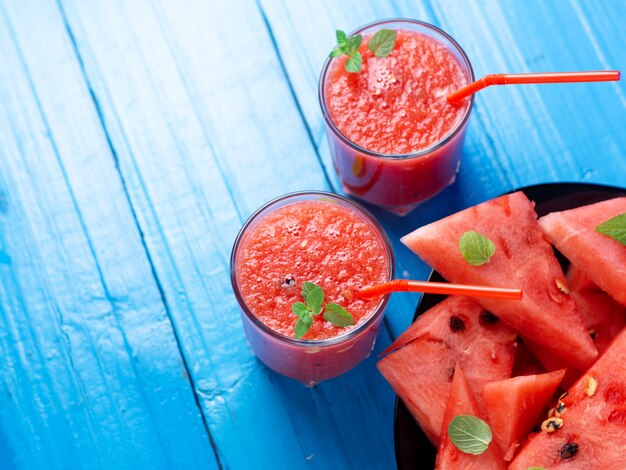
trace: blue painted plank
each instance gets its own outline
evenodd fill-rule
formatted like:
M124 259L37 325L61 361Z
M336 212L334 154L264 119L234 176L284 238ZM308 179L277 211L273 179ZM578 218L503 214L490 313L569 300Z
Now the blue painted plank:
M291 83L331 179L335 181L317 95L317 84L322 64L334 44L334 30L340 28L348 31L374 20L393 17L416 18L439 26L454 36L468 54L478 77L487 73L590 69L595 68L626 68L622 46L625 33L620 24L625 9L620 2L514 2L505 4L495 1L477 3L462 1L430 2L396 1L392 2L324 1L306 4L281 0L260 0ZM375 211L391 237L398 257L398 277L424 278L429 270L396 241L407 232L448 214L524 185L555 181L583 181L626 186L626 143L624 81L617 84L581 84L562 86L499 87L483 91L478 96L468 129L461 171L455 185L421 206L406 218L400 218ZM387 317L393 334L403 331L411 320L417 295L392 299Z
M555 2L507 5L506 10L493 1L482 8L465 2L372 4L357 2L301 4L263 1L260 7L240 1L206 7L199 2L138 4L87 4L70 1L62 3L118 156L121 171L185 353L206 418L214 434L223 463L230 466L347 467L387 468L391 460L391 396L373 367L373 358L347 376L309 391L260 367L247 349L228 282L228 252L238 226L249 213L268 198L293 189L337 187L327 151L316 95L317 74L337 26L350 29L375 18L403 15L430 20L451 32L468 51L479 74L494 71L496 66L529 71L535 66L574 67L611 66L624 58L616 45L623 44L618 6ZM140 244L125 203L114 196L121 187L109 165L95 165L92 154L102 154L103 135L80 126L68 131L76 90L87 101L84 85L67 88L65 74L48 84L48 76L64 58L75 67L75 60L51 52L50 15L31 12L25 4L7 8L36 91L16 94L12 87L0 97L15 95L30 106L24 124L18 119L24 110L12 101L0 127L19 133L1 147L36 159L38 182L43 171L53 176L45 194L34 183L30 162L0 162L0 188L24 187L33 192L0 199L11 209L11 229L25 232L24 239L1 238L0 270L15 263L13 252L40 250L16 283L2 278L13 293L22 288L38 306L14 304L15 295L0 293L3 311L41 312L49 297L70 302L58 292L57 273L40 272L31 266L49 258L58 265L63 258L53 250L73 252L78 260L66 277L88 281L80 300L88 299L102 285L98 305L87 302L88 331L67 328L73 352L95 328L107 323L100 313L109 303L116 319L130 317L125 308L142 296L154 299L154 286L135 285L125 277L138 270L150 278L149 265L132 247ZM403 220L376 210L393 239L421 224L514 187L546 180L575 179L624 185L624 127L624 92L622 84L600 89L598 85L576 85L568 95L553 87L487 90L479 97L468 135L463 168L457 184ZM53 409L56 435L78 437L98 419ZM400 331L410 318L416 296L406 296L393 301L389 318L394 331ZM157 460L159 449L142 434L143 413L137 410L130 420L135 442ZM420 277L428 270L397 244L401 276ZM144 345L144 311L123 330L129 342ZM105 328L109 336L99 337L87 363L109 355L116 336ZM110 234L110 221L122 218L120 234L133 234L118 266L119 235ZM170 367L166 379L152 372L146 380L163 399L176 395L159 387L172 382ZM0 430L25 415L13 405L1 407ZM34 439L18 444L23 433L8 441L9 454L25 455ZM94 450L96 437L68 454L76 461ZM116 413L110 404L100 403L94 416L103 416L104 428ZM122 431L100 439L108 452L122 443ZM19 343L1 336L1 349L36 342L22 334ZM60 163L54 166L47 133L55 137ZM62 303L64 319L69 312L72 326L82 319L74 309ZM88 275L95 262L106 267L101 279ZM103 374L116 384L131 374L121 365L121 375ZM149 315L153 308L163 318L162 303L152 300L145 304ZM23 66L14 58L7 84ZM51 364L28 371L41 374L57 370ZM43 435L47 451L54 453L52 434ZM173 409L169 403L163 407L163 428ZM141 294L128 304L127 285ZM78 362L81 379L89 368L84 358ZM112 209L92 206L113 198ZM548 59L541 57L548 41L553 46ZM76 227L76 219L84 220L86 236ZM89 112L80 122L94 122L94 109ZM143 363L153 367L153 356L145 354ZM55 237L39 232L32 227L46 227ZM43 402L53 408L56 402L47 395ZM258 440L258 435L269 436L270 446ZM85 173L110 176L84 179ZM561 53L569 42L571 55ZM79 423L64 423L68 415ZM42 102L38 110L33 96Z
M387 468L393 465L392 420L393 395L376 371L373 357L347 375L311 389L272 373L255 360L247 345L229 279L229 253L236 234L245 218L262 203L279 194L300 189L329 189L329 185L286 81L260 12L253 3L237 0L207 5L201 1L169 2L82 2L66 0L62 4L119 160L119 165L173 319L202 408L223 464L235 468ZM390 340L383 331L377 351Z
M0 229L0 456L2 468L213 468L217 465L166 312L112 155L61 15L55 2L5 2L0 5Z

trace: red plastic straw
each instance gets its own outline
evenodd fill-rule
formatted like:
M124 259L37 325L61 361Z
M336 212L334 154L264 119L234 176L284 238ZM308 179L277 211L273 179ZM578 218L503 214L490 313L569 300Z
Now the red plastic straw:
M584 72L567 72L545 73L505 74L490 74L458 90L447 96L448 103L456 103L482 89L492 85L525 84L566 83L577 82L587 82L618 81L620 78L620 71L588 71Z
M495 298L509 300L521 300L523 295L521 289L512 289L481 286L431 282L408 280L395 280L390 282L361 289L359 292L360 296L367 300L380 296L394 292L420 292L432 294L459 295L474 297L480 297Z

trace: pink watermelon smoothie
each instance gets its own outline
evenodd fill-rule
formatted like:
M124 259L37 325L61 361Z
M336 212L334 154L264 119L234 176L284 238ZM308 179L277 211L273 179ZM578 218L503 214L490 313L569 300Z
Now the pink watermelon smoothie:
M399 213L405 213L422 200L434 195L453 181L458 169L465 126L472 104L471 98L458 105L452 105L445 100L447 95L474 79L469 62L460 47L446 34L430 25L409 20L377 22L356 32L364 35L361 47L362 64L360 73L348 73L345 69L346 55L326 62L320 84L320 101L329 131L330 144L335 166L341 178L346 192ZM369 39L378 29L395 29L397 34L394 49L388 57L378 59L367 47Z
M363 300L356 293L361 287L391 280L393 270L393 258L388 239L376 221L361 208L346 199L329 193L294 193L271 202L253 215L243 228L235 244L231 265L233 287L243 311L244 327L254 353L269 367L280 373L308 383L315 383L346 371L362 360L371 350L387 299ZM294 328L298 317L292 312L292 304L303 301L301 291L303 282L313 282L323 289L326 302L337 303L351 313L356 324L345 328L334 326L319 315L315 317L311 329L300 339L295 338Z

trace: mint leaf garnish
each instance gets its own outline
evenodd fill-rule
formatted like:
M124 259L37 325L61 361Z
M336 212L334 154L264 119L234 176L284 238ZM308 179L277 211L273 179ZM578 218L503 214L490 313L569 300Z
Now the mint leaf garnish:
M295 335L297 339L302 338L309 330L313 326L314 316L321 314L325 296L322 288L315 284L310 282L304 282L302 286L301 293L304 302L295 302L292 306L293 313L298 316L295 326ZM334 303L328 303L325 308L323 318L335 326L342 327L350 326L355 324L353 316L342 307Z
M358 34L349 38L347 41L347 47L346 54L350 56L354 56L357 53L360 46L362 42L362 35Z
M330 52L330 57L335 58L345 55L349 57L345 63L345 68L347 72L354 73L360 72L362 57L358 50L362 42L362 35L358 34L348 38L345 32L341 30L336 30L337 46Z
M295 325L295 337L298 339L302 338L309 330L313 323L313 319L311 315L303 315L298 318Z
M324 300L324 294L322 288L310 282L304 282L302 288L302 296L306 305L313 315L318 315L321 311L322 304Z
M354 56L351 57L346 61L345 66L346 71L353 73L357 73L360 72L361 65L362 63L362 59L361 55L358 51Z
M337 58L347 54L348 58L345 63L345 68L348 73L359 73L362 65L362 57L359 51L362 41L362 35L359 34L349 37L341 30L336 30L336 34L337 44L330 53L330 57ZM375 33L370 39L367 46L376 57L383 58L389 56L395 46L396 32L392 30L382 29Z
M453 445L463 452L474 455L479 455L484 453L492 439L492 432L488 424L476 416L468 415L458 415L452 419L448 427L448 434Z
M368 43L368 48L376 57L383 58L389 56L394 47L396 39L396 31L387 29L382 29L375 33L370 39Z
M309 310L305 304L301 302L297 302L292 305L292 309L293 313L300 317L304 316L309 314Z
M302 286L301 292L302 296L306 303L308 297L310 293L311 292L316 289L320 289L320 287L313 283L309 282L304 282Z
M626 247L626 213L616 216L601 224L595 227L595 232L596 231L613 239Z
M347 45L348 40L347 36L345 32L341 30L336 30L336 36L338 47L343 48Z
M334 58L339 57L344 54L343 49L342 49L338 46L337 46L331 51L330 56L330 57Z
M473 266L479 266L489 262L492 256L495 252L495 244L488 238L475 231L468 231L462 235L459 241L459 245L460 251L466 261Z
M323 318L328 321L335 326L341 327L345 327L350 326L355 324L353 316L342 307L337 304L333 303L328 303L325 308Z

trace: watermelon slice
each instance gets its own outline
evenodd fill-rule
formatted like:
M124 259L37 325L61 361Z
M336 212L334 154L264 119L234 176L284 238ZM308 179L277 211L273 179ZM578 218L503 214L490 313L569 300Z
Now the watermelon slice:
M592 282L587 275L573 264L569 264L566 274L568 285L571 291L592 290L600 290L598 286Z
M599 352L602 353L608 346L613 339L622 329L626 324L626 309L601 290L587 290L571 291L570 294L577 304L584 322ZM557 370L567 366L566 364L539 345L526 341L527 347L545 368L550 371ZM566 389L572 386L575 381L579 378L583 371L569 368L562 384Z
M426 336L387 356L377 364L379 370L392 387L395 392L402 400L431 442L436 445L450 388L451 381L456 363L456 353L442 341L432 339Z
M489 445L486 451L479 455L467 454L456 448L448 436L448 426L454 417L460 415L472 415L485 420L483 415L466 381L461 367L456 367L449 397L447 403L441 431L439 448L434 469L455 469L474 470L504 469L506 468L498 453L497 448L493 440Z
M538 221L551 242L574 264L582 271L597 285L622 305L626 305L626 246L611 238L595 231L595 227L616 216L626 212L626 197L620 197L566 211L550 213Z
M461 296L453 296L447 298L419 316L416 320L380 354L384 355L399 348L426 334L430 334L439 338L446 338L458 349L465 347L468 343L475 342L476 338L485 332L497 333L499 338L508 350L511 341L515 339L515 332L509 327L502 324L497 317L484 310L476 301L470 298ZM451 322L455 322L455 317L465 322L469 321L469 325L464 325L461 330L462 334L452 334Z
M608 346L613 339L622 329L626 323L626 308L616 302L604 292L591 290L583 290L581 291L572 291L571 294L578 306L584 322L599 352L602 353Z
M527 443L521 450L509 468L513 470L524 470L530 467L543 467L547 469L585 469L624 470L626 462L624 451L626 444L626 358L626 329L617 337L596 363L580 378L562 399L565 408L560 417L563 425L554 432L548 433L544 431L531 435Z
M463 367L469 384L478 396L485 383L510 377L513 364L515 332L471 299L455 296L446 299L417 318L413 325L394 342L394 348L400 347L377 363L379 370L403 401L432 443L437 443L454 372L457 362Z
M599 352L603 352L608 346L612 340L622 329L626 323L626 309L615 301L605 293L599 290L586 289L579 291L571 291L570 294L577 304L584 322ZM541 346L527 340L526 346L547 371L558 370L568 366L559 358L555 357ZM571 387L582 375L582 371L569 367L561 384L564 389ZM514 367L513 375L517 375Z
M489 383L484 386L483 393L484 404L489 423L501 454L506 461L510 461L522 441L533 428L548 409L548 405L553 401L553 396L565 374L565 369L558 371L537 375L522 376Z
M597 352L573 301L569 296L565 277L551 247L546 241L536 221L536 214L531 203L523 193L517 192L484 203L425 226L402 238L402 242L451 282L521 288L524 293L523 301L511 300L477 299L485 309L494 313L518 331L522 337L531 339L568 364L584 369L591 365L597 357ZM489 262L480 266L470 266L459 251L459 239L466 231L477 231L494 242L496 249Z

